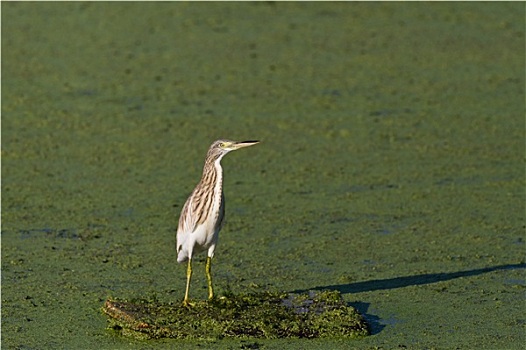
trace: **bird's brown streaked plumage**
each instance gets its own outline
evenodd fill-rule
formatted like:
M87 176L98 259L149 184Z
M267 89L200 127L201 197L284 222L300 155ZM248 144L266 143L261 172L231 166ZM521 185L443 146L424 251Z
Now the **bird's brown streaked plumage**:
M181 212L178 226L176 247L178 256L176 261L181 262L188 261L187 270L187 281L184 302L185 306L189 304L188 294L192 271L191 264L193 253L208 250L208 255L206 265L206 270L209 292L209 299L213 299L213 292L211 276L211 263L222 225L225 211L225 201L222 186L223 173L220 161L228 152L257 144L260 141L245 141L239 142L227 140L217 140L209 147L201 179L196 187L187 200Z

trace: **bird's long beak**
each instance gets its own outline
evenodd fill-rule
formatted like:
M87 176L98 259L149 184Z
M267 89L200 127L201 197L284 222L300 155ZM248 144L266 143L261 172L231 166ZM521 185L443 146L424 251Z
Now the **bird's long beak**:
M250 140L248 141L243 141L237 142L233 145L235 149L238 149L251 146L256 144L260 142L261 141L255 140Z

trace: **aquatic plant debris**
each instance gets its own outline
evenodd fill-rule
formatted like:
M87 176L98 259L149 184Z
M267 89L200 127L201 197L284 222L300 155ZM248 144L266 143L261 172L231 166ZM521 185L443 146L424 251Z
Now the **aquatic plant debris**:
M129 301L108 299L102 309L109 317L110 328L124 335L143 339L162 338L195 339L205 340L227 338L318 338L322 337L345 338L357 338L369 335L369 328L363 317L352 307L348 306L338 291L310 291L300 294L266 292L235 295L231 294L209 301L197 301L190 307L185 307L179 302L166 304L145 300L133 300Z

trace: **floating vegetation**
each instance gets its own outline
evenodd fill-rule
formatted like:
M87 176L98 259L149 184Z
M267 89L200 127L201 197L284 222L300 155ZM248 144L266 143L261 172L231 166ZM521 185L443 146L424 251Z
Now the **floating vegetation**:
M304 338L337 337L355 338L369 335L368 327L362 316L353 308L348 306L337 291L312 292L302 294L274 293L270 292L224 296L210 301L198 301L190 307L186 307L179 303L161 304L155 301L139 300L125 301L107 300L103 308L103 312L110 316L110 328L120 332L124 335L143 339L158 338L200 339L205 340L229 337L244 338Z

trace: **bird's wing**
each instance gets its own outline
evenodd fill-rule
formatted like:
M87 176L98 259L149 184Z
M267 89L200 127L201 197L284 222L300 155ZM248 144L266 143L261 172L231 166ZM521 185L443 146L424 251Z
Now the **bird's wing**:
M192 202L193 196L190 196L186 202L181 212L179 220L178 228L178 232L193 232L197 226L195 219L196 217L194 213L195 207Z

